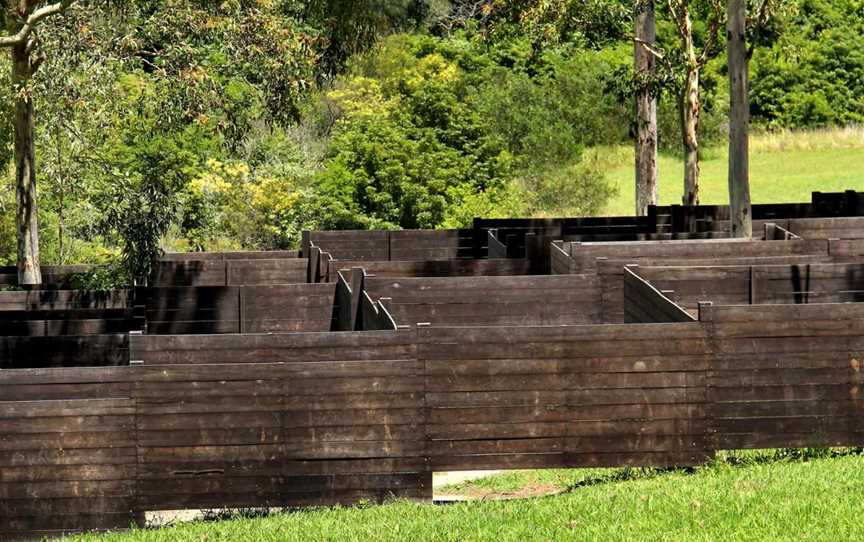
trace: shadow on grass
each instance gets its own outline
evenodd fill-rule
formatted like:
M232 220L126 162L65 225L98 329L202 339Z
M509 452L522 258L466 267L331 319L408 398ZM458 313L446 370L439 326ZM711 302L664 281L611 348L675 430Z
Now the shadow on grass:
M200 516L196 521L205 523L244 519L256 519L314 510L341 508L346 505L333 505L296 506L274 507L250 507L215 509L201 509ZM384 496L380 501L361 500L346 508L358 509L367 508L379 504L385 504L399 499L392 495Z
M566 486L560 494L574 492L582 488L599 485L638 480L653 479L672 474L692 475L704 470L717 468L723 466L734 468L742 468L750 466L778 463L804 462L817 459L825 459L864 455L864 448L798 448L745 451L741 450L720 452L713 461L704 465L684 467L666 467L662 468L644 467L627 467L615 470L605 475L588 478Z
M653 479L674 474L681 475L692 475L707 470L721 468L744 468L757 465L806 462L812 460L838 458L864 455L864 448L816 448L721 451L712 462L702 465L686 467L653 468L649 467L628 467L611 470L607 474L587 478L563 487L562 491L533 498L549 498L575 492L582 488L631 481ZM331 508L318 506L305 508L292 507L211 509L201 511L201 517L196 521L207 522L215 522L231 520L264 518L276 515L295 513L317 508ZM365 508L375 504L369 501L362 501L349 508ZM392 499L384 499L383 503L392 502ZM160 527L171 527L171 523ZM153 529L161 526L149 526Z

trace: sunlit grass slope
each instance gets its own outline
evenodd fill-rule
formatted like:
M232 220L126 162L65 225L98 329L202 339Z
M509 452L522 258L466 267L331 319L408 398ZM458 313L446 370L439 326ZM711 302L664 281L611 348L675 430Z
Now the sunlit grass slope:
M781 540L859 540L864 538L864 522L861 517L864 494L864 456L851 454L837 457L801 459L751 458L743 464L721 460L688 474L680 471L644 473L600 477L596 471L564 487L566 493L533 499L477 501L444 506L396 502L385 505L343 509L324 509L271 515L263 518L243 518L226 521L193 523L159 530L142 530L104 536L90 535L79 539L104 542L160 541L373 541L480 541L505 542L575 540L635 540L703 541L724 540L770 541Z
M848 189L864 190L864 128L848 128L844 129L756 134L751 141L751 195L754 203L793 202L809 202L812 191L840 191ZM727 172L727 151L723 147L705 150L701 166L701 204L728 204ZM629 215L633 213L634 201L632 150L617 148L609 151L615 153L618 165L608 171L607 177L618 189L618 196L609 203L603 214L614 215ZM683 162L677 157L662 155L659 160L661 204L680 203L683 186Z

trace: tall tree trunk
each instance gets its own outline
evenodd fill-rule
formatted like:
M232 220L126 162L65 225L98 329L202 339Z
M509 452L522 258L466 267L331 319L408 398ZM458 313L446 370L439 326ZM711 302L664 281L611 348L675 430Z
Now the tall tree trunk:
M684 87L681 98L682 139L684 152L684 194L682 200L683 205L699 205L699 178L700 170L698 149L698 127L701 108L699 96L699 79L700 75L699 68L691 66L688 69Z
M62 136L60 128L58 123L55 133L55 140L57 164L57 181L58 191L57 195L58 203L58 207L57 211L58 217L58 242L59 264L64 266L65 262L64 244L65 230L65 179L63 165L63 159Z
M20 286L33 286L42 283L39 254L34 137L34 109L28 86L33 72L30 56L25 43L12 47L12 82L16 93L14 125L15 132L16 187L18 208L17 213L18 245L18 280Z
M728 179L732 237L752 238L752 219L749 180L748 132L749 116L748 85L748 64L745 35L746 25L746 0L728 0L727 26L728 64L730 83L730 126Z
M649 73L654 70L655 60L653 55L644 45L653 46L656 40L655 11L653 0L636 0L634 63L637 79L640 83L636 96L635 184L636 196L636 215L647 215L648 206L658 204L657 131L657 100L645 83Z

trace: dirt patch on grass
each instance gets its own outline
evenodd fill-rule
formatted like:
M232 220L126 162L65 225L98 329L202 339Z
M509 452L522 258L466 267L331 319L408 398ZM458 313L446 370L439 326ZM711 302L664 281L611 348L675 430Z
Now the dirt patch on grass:
M458 496L460 500L505 500L533 498L559 494L565 491L565 489L555 485L549 484L529 484L517 490L509 491L496 490L492 488L476 487L469 487L459 491ZM446 499L446 495L437 497L441 499Z

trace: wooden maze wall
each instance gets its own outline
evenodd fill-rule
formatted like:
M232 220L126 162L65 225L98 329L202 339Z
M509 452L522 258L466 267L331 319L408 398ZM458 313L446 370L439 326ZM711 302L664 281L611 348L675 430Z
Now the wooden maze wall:
M702 307L702 321L632 325L420 327L402 331L265 335L132 336L132 367L33 369L0 372L0 512L0 532L124 526L147 510L225 506L269 506L323 504L398 496L431 498L430 472L442 470L641 465L688 465L703 462L719 449L864 444L861 397L864 307L857 305Z
M542 253L555 276L526 275L538 267L524 258L466 259L485 238L474 230L435 232L318 232L306 236L304 257L289 253L170 256L161 265L164 281L148 289L97 296L78 292L8 292L0 295L0 329L13 330L22 317L35 315L20 336L0 339L0 369L0 391L0 539L125 527L142 521L144 512L169 509L330 504L399 497L431 499L431 472L449 470L604 466L683 466L705 462L719 449L864 445L861 362L864 358L864 306L860 302L864 285L862 233L852 219L813 219L797 224L780 218L778 226L805 238L773 230L768 241L561 242ZM61 334L69 322L103 319L131 305L145 307L125 319L144 322L140 333L109 333L104 324L79 324L92 335ZM581 220L564 224L578 235L613 235L608 228L628 228L628 220ZM495 226L519 229L519 221ZM385 331L329 331L380 328Z

